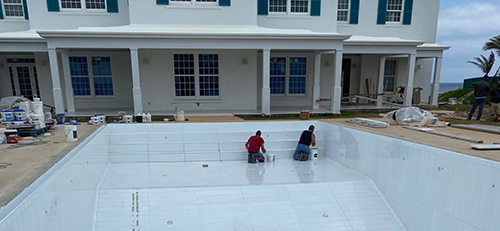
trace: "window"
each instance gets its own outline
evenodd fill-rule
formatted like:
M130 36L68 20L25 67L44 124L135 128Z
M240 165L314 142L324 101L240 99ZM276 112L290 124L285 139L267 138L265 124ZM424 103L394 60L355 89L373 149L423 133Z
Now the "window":
M172 4L178 3L179 4L189 4L193 5L198 4L214 4L218 2L218 0L171 0Z
M269 13L290 14L305 14L309 13L309 0L269 0Z
M338 6L337 21L342 22L348 22L349 16L349 10L350 12L349 5L349 1L351 0L338 0Z
M307 57L273 57L270 61L270 91L272 95L282 95L286 96L299 95L305 95L306 91L307 62Z
M2 0L3 4L4 11L5 13L5 17L12 18L24 18L24 10L22 0Z
M74 9L79 10L105 10L106 8L106 0L60 0L61 2L61 8L64 9L70 10Z
M384 87L384 92L394 92L395 90L397 75L398 65L398 61L396 60L386 60L385 64L383 85Z
M403 4L403 0L388 0L387 3L387 9L386 22L401 22L402 16Z
M219 59L218 54L174 54L174 71L175 93L175 97L183 97L196 99L201 98L213 98L219 96Z
M69 57L73 92L75 96L113 96L114 94L111 67L111 62L110 57L91 57L89 58L84 56L82 57ZM91 69L87 68L91 65Z

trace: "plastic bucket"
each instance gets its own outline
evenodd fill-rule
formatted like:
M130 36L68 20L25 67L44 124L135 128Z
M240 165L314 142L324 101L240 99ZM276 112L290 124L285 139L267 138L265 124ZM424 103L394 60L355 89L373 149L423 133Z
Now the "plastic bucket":
M21 110L25 110L26 114L29 114L30 108L30 102L20 102L19 105L19 109Z
M45 122L45 116L42 114L33 114L32 117L34 121L38 121L39 126L40 128L44 128L46 127Z
M185 118L184 111L182 110L176 112L177 117L176 121L185 121Z
M142 123L143 122L143 118L142 115L137 115L136 118L136 122L138 123Z
M319 156L319 149L317 148L311 148L310 151L309 159L312 160L317 160Z
M14 110L13 112L15 120L26 120L27 118L26 111L24 110Z
M133 121L133 116L131 115L126 115L124 116L123 117L124 123L132 123Z
M56 117L57 124L64 124L65 122L65 114L63 113L59 114L57 114ZM39 113L34 113L37 114Z
M9 110L3 110L5 111L1 111L1 120L4 121L10 121L14 120L14 115L13 111Z
M36 102L32 102L31 107L34 114L43 114L43 102L39 101L34 101Z
M274 162L275 160L275 154L267 154L266 152L266 162Z
M6 139L7 143L18 143L18 142L17 138L18 134L17 130L5 130L4 132Z
M65 128L65 132L67 140L68 141L77 141L77 126L73 125L66 125Z

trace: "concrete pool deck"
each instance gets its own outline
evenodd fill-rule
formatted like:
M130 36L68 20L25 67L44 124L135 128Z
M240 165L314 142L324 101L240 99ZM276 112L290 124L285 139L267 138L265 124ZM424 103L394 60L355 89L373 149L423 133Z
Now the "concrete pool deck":
M56 130L51 130L52 135L48 137L40 137L32 139L26 139L20 142L22 144L28 144L34 142L40 142L35 145L27 145L16 148L9 148L13 145L7 144L0 145L0 173L2 177L0 179L0 207L4 206L65 155L98 128L97 126L82 125L78 127L79 142L67 142L64 133L63 127L60 127ZM346 122L346 118L340 119L324 119L320 121L344 126L373 133L426 145L452 151L486 159L500 162L500 155L498 151L480 151L471 149L470 146L473 143L406 129L399 126L393 126L384 129L367 127ZM482 132L473 131L450 127L444 128L436 128L436 130L452 134L483 140L485 144L500 143L500 135ZM244 120L231 116L201 116L197 117L189 116L190 122L245 122ZM12 164L4 168L1 167L1 163L5 163Z

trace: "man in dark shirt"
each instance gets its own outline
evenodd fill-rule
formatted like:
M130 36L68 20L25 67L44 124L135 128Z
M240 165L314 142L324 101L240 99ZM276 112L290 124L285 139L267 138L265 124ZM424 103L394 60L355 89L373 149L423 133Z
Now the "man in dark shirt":
M489 75L485 74L480 82L476 83L475 87L474 92L475 97L473 105L470 112L468 116L468 120L472 120L471 119L477 107L479 106L477 118L476 116L477 121L481 118L484 105L487 99L488 94L490 91L490 86L488 82L487 83L488 76Z
M492 89L489 95L488 94L488 99L490 107L490 115L493 116L500 117L500 80L497 84L496 88Z
M313 134L315 126L311 125L310 125L308 130L304 130L301 135L300 139L298 143L295 151L293 155L293 160L305 161L309 159L309 155L310 151L309 147L310 145L315 146L315 135Z
M259 129L254 136L251 136L245 144L245 146L248 152L248 163L256 163L256 159L260 162L264 162L266 160L265 159L262 153L260 153L260 149L264 153L266 153L266 149L264 147L264 143L265 143L262 137L261 136L261 132Z

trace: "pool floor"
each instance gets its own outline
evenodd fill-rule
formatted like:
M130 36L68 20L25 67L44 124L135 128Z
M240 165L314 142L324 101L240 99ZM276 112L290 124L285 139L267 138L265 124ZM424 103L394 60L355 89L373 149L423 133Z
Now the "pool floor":
M249 164L243 161L151 163L135 163L111 164L99 187L95 223L95 231L123 230L138 231L169 230L215 230L219 231L230 230L309 230L313 231L330 230L350 231L355 230L399 231L404 230L372 182L363 175L328 159L323 159L304 162L280 159L275 162Z

